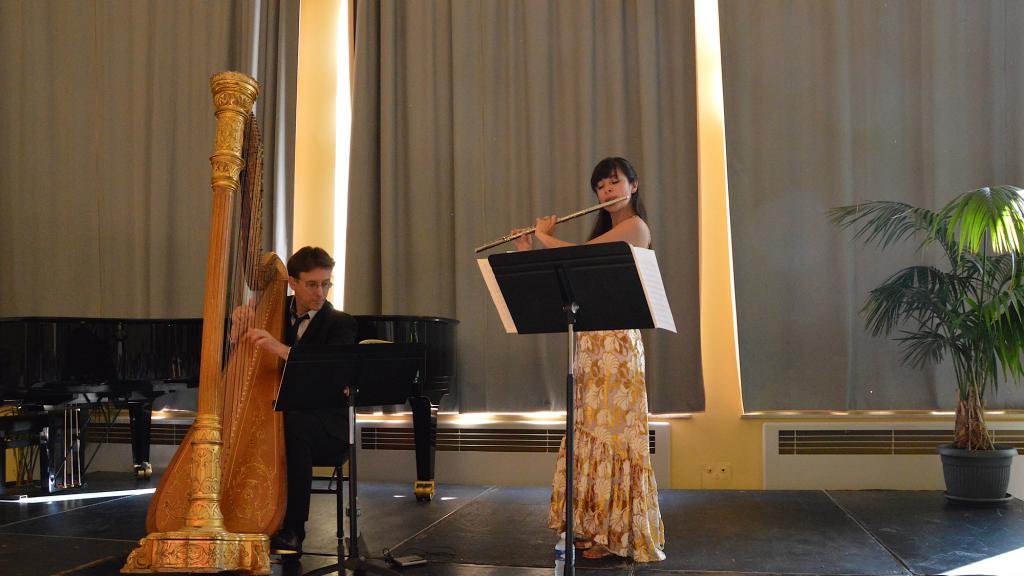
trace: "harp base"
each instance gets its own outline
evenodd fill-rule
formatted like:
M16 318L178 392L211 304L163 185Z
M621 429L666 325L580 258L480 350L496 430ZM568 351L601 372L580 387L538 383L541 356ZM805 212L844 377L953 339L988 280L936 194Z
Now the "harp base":
M211 573L231 571L257 575L267 575L271 574L269 551L269 536L262 534L239 534L222 531L179 531L151 534L140 540L139 547L131 552L120 573Z

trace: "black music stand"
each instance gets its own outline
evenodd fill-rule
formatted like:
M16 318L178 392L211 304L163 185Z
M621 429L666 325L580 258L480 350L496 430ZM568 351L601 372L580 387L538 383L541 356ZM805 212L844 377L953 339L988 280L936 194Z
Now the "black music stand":
M527 334L568 332L568 365L566 383L566 518L566 542L564 576L574 576L575 548L573 539L574 399L575 331L663 328L676 332L653 251L632 247L624 241L490 255L486 261L477 260L507 333Z
M358 532L356 499L357 495L357 445L355 435L356 407L402 403L412 394L417 382L425 372L425 346L418 344L368 344L364 345L327 345L294 347L289 354L275 406L276 410L312 410L347 406L349 419L349 551L346 559L342 520L344 516L341 497L336 498L338 553L339 563L308 572L308 576L353 570L356 574L369 573L399 576L397 572L368 560L363 553L364 542Z

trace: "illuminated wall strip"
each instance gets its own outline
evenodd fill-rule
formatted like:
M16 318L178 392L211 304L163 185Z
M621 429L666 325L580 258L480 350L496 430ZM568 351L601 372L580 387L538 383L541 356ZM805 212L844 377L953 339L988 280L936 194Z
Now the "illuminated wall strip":
M352 122L349 25L350 11L347 5L339 11L336 42L337 54L337 72L335 146L334 207L333 256L336 262L334 273L334 281L337 287L331 295L332 302L337 309L344 309L345 256L347 227L347 208L351 131Z

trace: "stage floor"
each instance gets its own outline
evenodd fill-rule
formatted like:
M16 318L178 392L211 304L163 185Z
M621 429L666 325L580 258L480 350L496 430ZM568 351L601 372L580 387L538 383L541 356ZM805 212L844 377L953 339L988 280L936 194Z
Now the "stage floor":
M661 490L660 498L667 539L665 562L639 565L623 559L579 560L577 572L582 575L630 574L639 576L700 575L907 575L946 573L1024 575L1024 502L1016 499L998 508L967 508L949 505L940 492L874 491L747 491ZM414 554L428 558L429 565L401 570L410 575L548 576L552 574L555 537L546 527L549 489L441 485L434 502L416 503L410 485L366 482L360 484L361 529L372 557L380 558L385 547L396 556ZM49 574L114 575L143 532L149 494L47 503L17 504L0 501L0 573L4 576L39 576ZM336 562L334 495L315 494L307 530L306 553L298 564L274 565L274 575L304 574ZM90 476L90 489L123 489L135 487L136 482L108 472Z

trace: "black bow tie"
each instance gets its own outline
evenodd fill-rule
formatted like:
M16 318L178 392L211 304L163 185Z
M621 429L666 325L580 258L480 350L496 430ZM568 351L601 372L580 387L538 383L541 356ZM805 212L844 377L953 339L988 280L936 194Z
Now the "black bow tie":
M304 320L310 319L309 313L301 315L296 315L293 311L292 315L293 321L293 325L296 325L300 323Z

